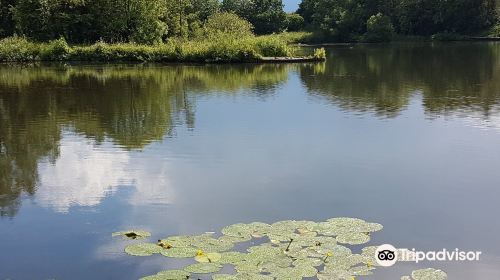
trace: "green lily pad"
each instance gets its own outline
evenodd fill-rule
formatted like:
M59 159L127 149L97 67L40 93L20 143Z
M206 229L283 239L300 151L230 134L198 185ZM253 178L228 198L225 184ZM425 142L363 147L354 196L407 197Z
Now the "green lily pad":
M195 260L201 263L216 263L220 261L221 259L221 254L217 253L204 253L200 255L196 255Z
M273 257L282 254L282 250L278 247L266 245L259 245L257 246L253 246L248 248L247 251L251 253L252 256L257 256L259 255L264 256L268 256Z
M160 252L163 256L174 258L189 258L194 257L197 255L198 249L191 247L182 247L176 248L178 247L174 247L169 249L165 249Z
M353 233L345 233L341 234L336 237L337 242L344 244L354 245L358 245L367 243L370 241L370 237L368 234L355 232Z
M211 238L203 238L193 239L191 243L192 246L200 249L207 252L220 252L227 251L233 248L235 244L231 242L223 239L217 239L213 238L209 237Z
M362 265L360 266L356 266L349 269L349 272L354 276L366 276L371 275L373 274L372 270L376 269L375 268L370 266Z
M161 271L154 275L144 277L139 280L182 280L189 279L190 275L191 274L187 272L182 270L168 270L164 271Z
M305 258L300 258L295 260L292 264L297 267L298 266L309 266L316 267L320 266L324 264L323 260L318 258L314 258L304 257Z
M225 274L216 274L212 276L212 280L273 280L273 277L271 277L267 275L258 274L254 273L239 273L235 275Z
M362 264L364 264L365 260L366 260L364 256L357 254L350 254L352 255L344 256L333 256L329 258L325 261L325 270L331 268L335 270L340 268L349 270L352 267Z
M248 273L252 273L250 274L256 273L260 273L262 268L259 264L264 262L261 261L245 259L247 260L245 260L234 264L234 266L235 270L239 273L244 273L242 274Z
M157 253L161 253L164 249L156 244L152 243L136 243L138 244L133 244L128 246L125 248L125 252L130 255L137 256L150 256Z
M221 255L220 263L229 264L234 264L243 261L247 256L248 255L240 252L224 252L219 254Z
M151 236L151 233L146 231L140 230L131 230L127 231L121 231L112 233L112 237L118 236L122 236L126 238L133 239L141 239L146 238Z
M225 242L236 243L246 242L252 240L252 236L248 235L249 236L232 236L224 235L218 238L218 239Z
M314 266L306 265L298 265L300 266L295 266L294 269L297 270L300 275L307 278L314 277L317 275L318 271Z
M161 243L170 245L173 247L189 247L192 241L192 237L188 236L174 236L170 237L160 240Z
M197 263L188 266L184 268L185 271L198 274L204 274L218 272L223 267L219 264L215 263Z
M349 271L343 270L330 270L328 271L323 271L317 274L317 278L320 280L352 280L353 277Z
M292 279L301 279L304 277L312 277L316 276L317 272L318 272L317 269L311 266L300 266L296 267L285 267L277 270L271 273L271 276L275 277L277 279L281 279L285 280Z
M237 224L236 224L224 227L221 231L224 235L229 236L241 238L251 238L251 232L247 224L239 223Z
M447 279L447 275L445 272L431 268L426 268L428 269L424 269L413 271L412 274L412 278L415 280L443 280Z
M158 244L148 243L138 243L127 246L124 252L136 256L148 256L158 253L168 257L179 258L194 258L198 263L187 266L182 270L174 270L164 271L142 278L146 280L178 280L187 279L192 274L211 274L220 271L225 263L233 266L237 274L212 274L212 280L290 280L306 278L316 278L320 280L351 280L355 277L371 275L376 265L375 252L378 246L368 246L362 249L360 254L353 254L347 245L357 245L369 242L371 233L382 229L382 225L353 218L334 218L323 222L301 221L290 220L277 222L271 225L259 222L235 224L224 228L222 236L216 238L213 232L190 236L174 236L159 240ZM446 273L433 269L415 270L411 276L404 276L402 280L446 280ZM112 236L123 236L134 239L148 237L151 233L142 231L114 232ZM236 243L249 241L259 239L256 246L237 245L243 250L245 246L247 252L232 251Z

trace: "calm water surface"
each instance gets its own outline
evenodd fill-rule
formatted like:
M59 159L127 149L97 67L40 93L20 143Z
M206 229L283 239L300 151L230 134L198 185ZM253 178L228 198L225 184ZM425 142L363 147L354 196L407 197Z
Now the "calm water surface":
M142 258L126 256L122 249L129 242L110 236L113 231L135 228L147 229L153 233L153 240L170 235L191 234L214 231L232 223L257 221L272 222L285 219L321 220L339 216L359 217L384 224L384 230L374 235L371 244L390 243L398 247L438 250L444 248L483 251L480 262L400 264L388 269L378 269L374 276L360 279L397 279L417 268L434 267L448 271L450 279L500 279L500 53L500 44L457 43L443 45L437 44L340 47L328 49L328 63L308 65L160 66L154 65L76 66L0 65L0 279L133 279L179 265L176 261L159 256Z

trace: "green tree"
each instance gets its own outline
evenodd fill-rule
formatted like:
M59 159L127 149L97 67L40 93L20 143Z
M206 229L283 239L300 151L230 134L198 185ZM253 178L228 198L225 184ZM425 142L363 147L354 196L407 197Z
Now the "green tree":
M160 41L167 30L167 25L160 19L164 15L165 3L163 0L93 0L97 2L93 3L94 14L97 19L96 28L100 29L100 37L106 41L115 42L122 42L133 41L139 43L155 43Z
M395 9L395 0L389 0L385 1L383 0L303 0L297 12L303 16L307 24L323 33L331 39L341 41L347 41L358 40L367 30L366 24L368 19L372 16L381 13L391 15Z
M229 36L241 38L242 37L249 37L253 36L253 27L251 23L244 19L233 13L227 12L223 12L215 14L208 18L207 22L204 26L204 38L214 38L224 36Z
M11 36L14 34L15 23L12 14L12 8L15 4L15 0L0 0L0 38L4 37Z
M367 22L367 32L364 39L368 42L383 42L390 41L394 32L394 29L392 24L390 18L379 13L370 17Z
M168 36L182 37L186 38L199 36L202 31L202 25L210 16L216 13L220 10L220 4L218 0L165 0L166 9L163 18L169 29Z
M236 14L252 23L255 28L255 33L260 34L266 34L283 31L286 27L286 14L283 9L283 4L282 0L223 0L222 5L223 10L236 13Z
M72 42L85 42L94 41L97 35L92 27L94 24L94 17L90 10L90 5L82 0L18 0L16 4L12 9L14 20L15 18L17 32L30 38L41 41L63 37Z
M473 33L485 29L494 24L496 16L496 8L495 0L400 0L398 8L398 16L400 24L400 31L406 34L425 35L429 35L440 32Z
M287 14L286 19L287 27L287 31L298 31L304 28L304 18L300 15L296 13L289 13L291 14Z
M166 25L161 19L165 10L164 0L40 0L19 0L13 9L16 26L19 33L33 39L43 41L63 37L72 43L94 42L100 39L112 42L131 41L142 43L155 43L161 41L162 37L166 32Z

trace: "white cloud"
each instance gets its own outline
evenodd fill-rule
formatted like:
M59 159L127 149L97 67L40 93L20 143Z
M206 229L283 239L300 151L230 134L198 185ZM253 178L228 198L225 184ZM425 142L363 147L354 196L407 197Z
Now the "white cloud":
M68 212L72 206L96 206L108 195L112 194L121 186L133 186L135 189L129 201L132 205L143 205L153 203L170 203L173 194L169 184L167 168L166 164L157 164L150 166L146 157L131 159L131 154L136 152L126 151L109 143L97 145L92 140L88 140L84 136L76 135L66 131L63 135L60 145L60 154L54 164L42 160L38 165L40 179L35 201L43 206L52 208L57 212Z

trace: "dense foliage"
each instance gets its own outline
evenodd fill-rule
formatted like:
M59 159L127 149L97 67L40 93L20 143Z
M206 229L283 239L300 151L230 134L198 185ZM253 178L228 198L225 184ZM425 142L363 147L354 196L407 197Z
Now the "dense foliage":
M204 26L203 34L202 38L215 39L219 38L223 36L227 36L237 38L247 38L253 36L253 28L252 24L233 13L227 12L223 12L212 15L208 18L206 23Z
M283 31L286 26L286 14L283 9L283 5L282 0L222 0L222 8L226 11L231 11L246 19L255 26L255 32L258 34L265 34Z
M70 43L91 44L96 42L154 44L167 41L172 38L197 39L207 34L207 27L212 34L221 24L205 27L210 17L223 12L227 13L217 19L225 24L233 27L231 14L241 17L253 26L252 31L259 35L302 30L314 31L322 41L389 41L393 34L428 36L436 34L462 34L498 34L498 28L491 28L498 23L496 5L496 0L302 0L297 13L284 13L282 0L0 0L0 38L16 35L25 37L31 40L45 42L62 38Z
M45 41L57 39L63 37L70 43L93 43L100 40L108 42L132 42L153 44L174 37L192 38L200 36L204 32L203 26L210 16L222 11L234 13L250 22L254 27L254 31L258 34L267 34L283 31L287 26L287 17L283 9L282 0L226 0L222 1L218 0L0 0L0 37L7 37L15 34L39 41ZM292 17L292 24L294 29L298 29L300 25L300 18Z
M368 20L377 21L389 31L389 23L386 19L390 19L390 23L398 33L408 35L421 35L426 36L443 32L467 34L472 34L488 28L496 22L496 8L495 0L303 0L298 11L312 29L320 31L328 39L343 41L357 41L367 34L369 38L374 30L369 32ZM376 36L389 40L390 36Z
M291 13L286 15L286 21L287 31L298 31L302 29L303 29L304 25L305 22L303 17L300 15L296 13Z
M213 37L208 40L186 40L172 39L165 43L154 45L142 45L131 43L121 43L109 44L101 42L86 46L69 46L64 39L53 40L46 43L40 43L32 42L20 37L11 37L0 40L0 62L62 61L88 61L111 62L119 61L136 62L242 62L260 61L264 57L282 57L293 56L293 50L287 45L286 41L271 36L263 37L250 36L241 38L219 34L221 36Z
M394 29L392 24L390 18L379 13L370 17L367 22L367 31L365 36L363 39L367 42L379 42L390 41L394 32Z

